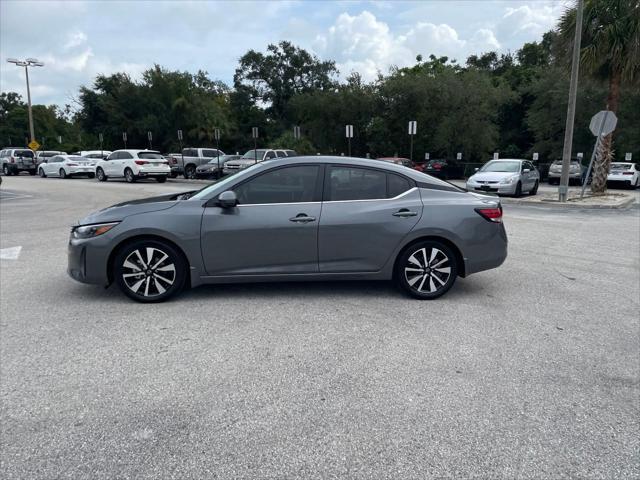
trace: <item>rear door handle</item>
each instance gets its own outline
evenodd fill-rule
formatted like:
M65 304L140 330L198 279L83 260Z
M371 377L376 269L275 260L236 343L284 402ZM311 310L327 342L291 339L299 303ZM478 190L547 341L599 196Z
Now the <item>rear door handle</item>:
M316 221L315 217L308 216L307 214L303 213L299 213L298 215L289 219L289 221L293 222L302 223L307 223Z
M417 212L414 212L409 210L405 208L404 208L392 214L393 216L400 217L412 217L417 215Z

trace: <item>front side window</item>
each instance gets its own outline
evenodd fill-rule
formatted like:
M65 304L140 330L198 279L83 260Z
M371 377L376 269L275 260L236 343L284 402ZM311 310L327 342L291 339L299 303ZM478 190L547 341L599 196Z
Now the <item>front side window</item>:
M382 199L387 198L387 181L386 174L382 171L363 168L341 167L330 167L329 170L327 196L326 201L364 200L371 199Z
M239 204L262 204L285 203L301 203L314 201L319 168L318 166L291 166L270 171L253 178L233 189L238 197Z
M277 156L276 152L272 151L268 151L266 155L265 159L270 159L277 158Z

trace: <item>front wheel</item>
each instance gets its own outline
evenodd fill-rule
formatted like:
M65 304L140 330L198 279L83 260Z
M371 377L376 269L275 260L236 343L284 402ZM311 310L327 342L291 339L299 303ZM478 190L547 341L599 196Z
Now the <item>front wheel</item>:
M136 180L136 178L133 172L130 168L126 168L124 174L126 183L134 183Z
M450 247L438 241L424 241L415 244L405 250L399 257L396 265L395 280L401 289L417 299L426 300L436 299L446 293L454 285L457 275L458 267L456 257Z
M185 286L187 266L180 253L172 246L160 240L139 240L123 247L117 254L114 260L114 277L120 289L124 294L137 301L145 303L158 302L166 300L180 291Z
M185 167L184 178L187 179L194 179L195 177L196 171L196 167L193 165L189 165Z
M3 174L6 176L10 176L12 175L12 171L11 170L6 163L5 165L4 163L3 168Z
M96 171L96 174L98 181L103 182L107 181L108 178L102 168L98 168Z
M167 177L165 176L161 176L163 177L156 177L156 181L159 183L165 183L167 181Z
M516 186L515 192L514 195L517 198L522 196L522 186L521 182L518 182Z
M39 168L38 172L40 177L42 178L46 178L46 175L43 169L44 168Z
M532 195L536 195L538 190L539 184L539 183L536 179L536 181L533 188L530 190L529 194Z
M61 179L66 179L67 177L66 171L62 168L59 171L59 175Z

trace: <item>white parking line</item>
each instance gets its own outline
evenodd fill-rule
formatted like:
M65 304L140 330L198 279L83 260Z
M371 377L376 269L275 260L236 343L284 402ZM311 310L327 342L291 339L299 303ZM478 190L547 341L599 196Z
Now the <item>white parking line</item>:
M0 259L5 260L16 260L18 259L21 252L22 246L16 246L18 247L13 247L0 249Z

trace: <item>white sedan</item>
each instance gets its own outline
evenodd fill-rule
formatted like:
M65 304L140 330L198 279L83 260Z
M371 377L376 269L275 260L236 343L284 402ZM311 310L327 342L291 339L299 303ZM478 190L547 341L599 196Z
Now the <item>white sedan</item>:
M623 185L633 188L640 186L640 169L637 163L626 162L613 162L611 164L610 171L607 177L607 182L613 184L617 183Z
M108 157L103 160L98 161L95 170L96 175L99 181L105 181L109 178L124 178L128 183L132 183L141 178L153 178L160 183L165 182L170 174L171 169L167 161L159 152L150 150L126 149L113 151Z
M79 156L69 155L57 155L49 158L45 158L38 168L39 175L44 178L49 176L53 177L68 178L74 176L86 176L89 178L94 178L96 161Z

